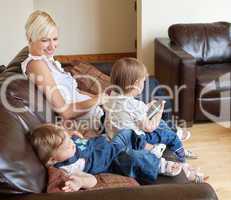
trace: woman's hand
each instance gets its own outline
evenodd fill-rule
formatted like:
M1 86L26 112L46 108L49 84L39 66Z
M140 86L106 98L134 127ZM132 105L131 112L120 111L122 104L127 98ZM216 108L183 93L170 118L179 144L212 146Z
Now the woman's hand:
M102 105L106 103L109 96L110 95L108 95L105 93L100 93L99 95L98 93L99 105Z

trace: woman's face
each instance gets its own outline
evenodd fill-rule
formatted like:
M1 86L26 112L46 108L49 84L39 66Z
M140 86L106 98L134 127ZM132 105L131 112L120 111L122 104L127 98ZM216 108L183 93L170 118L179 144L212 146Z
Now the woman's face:
M44 55L48 57L52 57L54 55L55 51L58 46L58 32L57 28L54 28L48 35L47 37L43 37L40 39L29 43L30 45L30 53L35 56L40 56Z

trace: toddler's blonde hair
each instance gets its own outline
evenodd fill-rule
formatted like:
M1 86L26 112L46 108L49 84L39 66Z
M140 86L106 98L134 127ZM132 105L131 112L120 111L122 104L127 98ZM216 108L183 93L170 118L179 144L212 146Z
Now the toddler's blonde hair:
M127 57L128 58L123 58L116 61L113 66L112 68L111 77L111 84L119 87L125 93L127 93L131 91L134 87L133 87L136 81L138 81L147 76L147 70L144 64L135 58Z
M48 165L48 162L55 150L59 149L58 148L63 142L65 138L65 130L62 128L58 126L51 124L45 124L38 127L32 131L30 138L31 143L39 158L43 163L44 165Z

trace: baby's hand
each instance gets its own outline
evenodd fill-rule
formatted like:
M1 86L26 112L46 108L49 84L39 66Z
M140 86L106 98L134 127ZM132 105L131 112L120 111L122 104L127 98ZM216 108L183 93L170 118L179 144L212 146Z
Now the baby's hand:
M73 175L69 176L69 181L68 179L65 183L65 186L61 189L65 192L72 192L77 191L81 188L82 188L83 185L80 177L77 177Z
M149 107L158 101L154 99L155 100L153 100L146 104L148 107Z
M146 104L148 107L149 107L158 102L160 100L155 99ZM165 104L167 102L165 100L161 100L162 104Z
M75 174L70 175L65 183L65 185L62 189L64 190L62 191L69 192L77 191L81 188L89 188L93 187L97 184L97 180L96 180L95 176L92 175L81 171L76 171Z
M158 128L159 125L161 120L164 109L164 107L165 101L163 101L161 105L160 111L158 113L157 112L155 116L153 116L151 120L147 119L146 118L146 123L150 126L145 126L148 127L146 131L145 129L146 132L151 133L157 128Z

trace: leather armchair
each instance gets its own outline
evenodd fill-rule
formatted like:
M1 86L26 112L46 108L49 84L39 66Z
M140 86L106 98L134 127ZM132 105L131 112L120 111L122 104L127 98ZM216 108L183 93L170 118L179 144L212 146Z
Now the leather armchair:
M214 23L194 24L175 24L170 26L168 31L169 38L155 38L155 75L162 85L171 87L172 97L174 100L174 106L173 110L180 120L185 120L188 126L192 126L195 121L207 121L209 120L218 122L225 121L230 121L231 83L230 79L231 73L231 51L230 28L230 24L226 22L218 22Z

